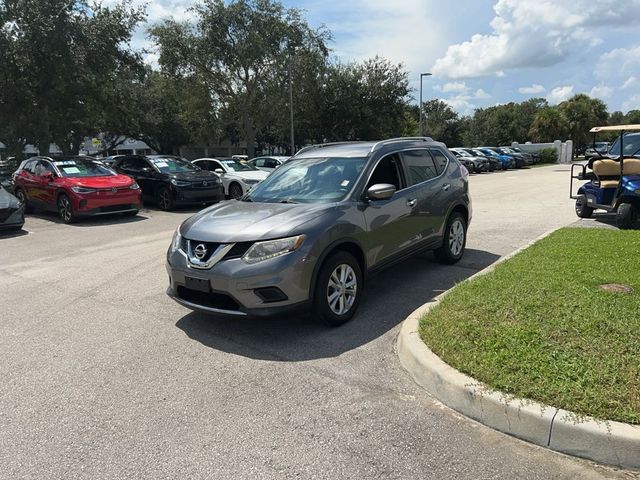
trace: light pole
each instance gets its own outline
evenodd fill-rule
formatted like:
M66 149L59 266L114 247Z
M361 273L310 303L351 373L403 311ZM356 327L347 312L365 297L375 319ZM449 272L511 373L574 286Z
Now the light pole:
M291 148L291 156L295 155L295 150L294 127L294 120L293 97L293 91L292 68L293 56L290 56L289 67L289 89L290 111L290 126Z
M420 76L420 100L419 109L420 115L419 126L420 136L424 135L423 128L423 77L433 75L430 73L421 73Z

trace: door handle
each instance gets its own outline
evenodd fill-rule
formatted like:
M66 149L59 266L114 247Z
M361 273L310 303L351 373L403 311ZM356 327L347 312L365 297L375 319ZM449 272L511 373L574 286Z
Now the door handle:
M414 207L416 205L417 201L417 199L411 199L407 201L407 205L410 207Z
M442 188L444 191L448 191L449 190L451 185L447 183L448 184L444 184Z

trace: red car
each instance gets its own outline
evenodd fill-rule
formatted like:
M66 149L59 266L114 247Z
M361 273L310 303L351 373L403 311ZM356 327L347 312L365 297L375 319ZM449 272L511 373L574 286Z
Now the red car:
M13 175L15 186L15 196L30 209L34 208L57 211L64 223L71 223L79 217L117 213L137 214L142 205L141 191L138 185L131 177L117 173L93 158L80 156L46 157L39 156L24 161Z

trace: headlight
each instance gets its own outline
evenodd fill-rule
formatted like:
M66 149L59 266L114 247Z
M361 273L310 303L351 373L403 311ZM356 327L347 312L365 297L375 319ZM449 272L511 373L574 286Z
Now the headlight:
M72 191L78 194L86 194L93 193L97 191L96 189L88 188L79 186L70 187Z
M258 242L252 245L242 258L247 264L253 264L265 260L277 257L294 251L300 248L304 241L305 237L304 235L297 236L280 239L261 242Z
M175 251L179 250L181 243L182 238L179 231L179 226L174 233L170 248L171 252L175 252Z
M140 187L139 186L135 181L129 188L133 190L138 190Z
M191 182L185 181L181 181L174 178L173 178L169 181L175 186L182 187L191 185Z
M245 179L244 182L245 183L249 185L254 185L260 182L260 180L249 179Z

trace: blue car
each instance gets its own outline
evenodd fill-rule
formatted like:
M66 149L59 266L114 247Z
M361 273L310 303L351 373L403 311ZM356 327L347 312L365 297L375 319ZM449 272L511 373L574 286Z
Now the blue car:
M589 218L598 209L611 213L616 213L616 223L620 229L630 229L637 225L640 217L640 133L624 134L627 130L640 130L637 125L621 125L618 126L595 127L590 131L594 134L603 131L621 131L620 135L607 154L590 160L587 164L573 164L571 172L571 198L576 200L575 209L577 216L581 218ZM577 196L573 194L573 179L590 180L578 188ZM576 169L580 170L576 176Z
M516 162L514 158L508 155L500 154L489 148L485 147L476 148L486 156L495 158L501 161L503 171L511 168L516 168Z

